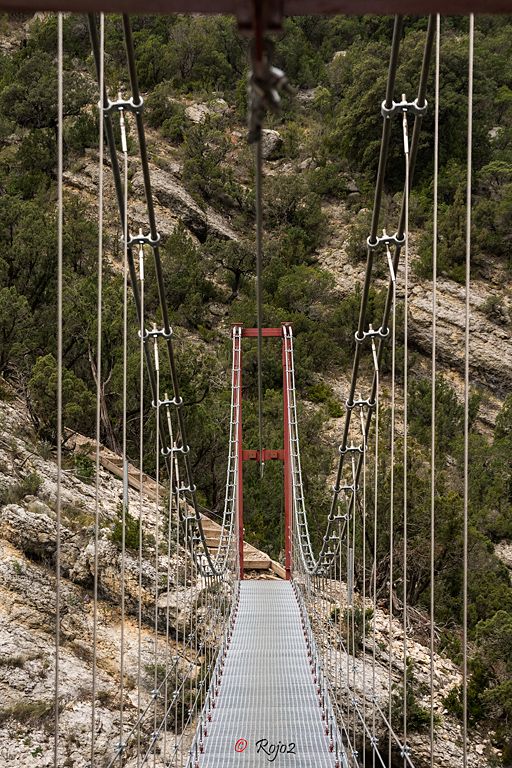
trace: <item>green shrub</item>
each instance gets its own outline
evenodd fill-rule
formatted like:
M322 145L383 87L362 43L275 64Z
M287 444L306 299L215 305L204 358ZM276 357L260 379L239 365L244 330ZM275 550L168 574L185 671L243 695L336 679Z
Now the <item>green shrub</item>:
M42 478L35 472L33 472L28 475L21 481L20 486L23 496L32 495L37 495L38 492L42 484Z
M79 453L75 455L74 461L75 473L78 478L85 482L91 481L95 473L95 465L92 459L85 454Z
M10 706L0 709L0 726L10 720L14 720L27 725L40 725L44 720L48 719L53 715L54 709L54 704L52 700L47 700L27 701L23 699Z
M393 693L392 698L392 724L394 728L398 733L402 732L405 707L407 714L407 726L409 730L419 732L427 730L430 726L431 718L430 708L422 706L418 701L418 697L428 693L428 688L418 682L413 672L414 664L413 660L409 658L407 661L407 681L405 701L404 703L403 687L402 683L396 683L392 689ZM440 720L439 715L434 715L434 725L439 724Z
M127 510L124 516L124 530L125 548L133 550L139 550L140 526L139 518L133 518ZM117 517L111 535L111 541L120 549L122 548L123 536L123 508L121 503L117 511Z

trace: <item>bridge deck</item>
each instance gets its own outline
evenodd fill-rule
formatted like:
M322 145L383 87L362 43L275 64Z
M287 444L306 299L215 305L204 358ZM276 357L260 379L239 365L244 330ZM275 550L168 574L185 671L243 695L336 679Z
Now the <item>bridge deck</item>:
M323 729L323 722L309 665L298 605L290 583L277 581L243 581L241 585L240 606L209 733L204 742L204 754L199 755L200 768L256 768L271 765L277 768L334 768L335 756L329 752L329 743ZM294 745L293 753L279 753L275 759L258 748L258 740L267 740L266 750L270 752L270 745ZM241 752L235 751L235 745L241 738L247 741L247 748Z

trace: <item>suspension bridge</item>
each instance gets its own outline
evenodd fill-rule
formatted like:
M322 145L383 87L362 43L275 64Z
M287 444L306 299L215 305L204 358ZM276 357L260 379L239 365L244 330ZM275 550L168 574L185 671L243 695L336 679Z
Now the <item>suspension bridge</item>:
M280 26L282 10L275 4L212 3L162 4L147 0L144 9L131 2L118 3L43 3L49 9L87 11L99 93L97 379L95 525L93 672L91 700L90 768L186 766L190 768L234 768L238 766L342 767L438 765L434 703L434 588L430 608L430 751L419 763L408 728L408 616L407 591L409 198L424 116L429 109L435 122L434 224L437 228L437 207L441 17L429 16L415 94L397 94L394 89L405 17L396 16L391 40L386 89L375 108L382 116L382 135L352 367L331 485L331 501L319 550L315 553L309 528L317 510L308 509L300 446L300 411L297 405L293 326L264 327L261 286L264 176L260 134L268 110L276 110L288 85L285 73L274 67L263 34ZM224 508L221 523L214 523L199 508L160 251L161 241L155 209L133 37L128 11L236 12L243 30L253 35L249 92L249 139L255 146L256 210L256 328L235 325L232 330L231 396ZM155 507L154 681L151 695L128 707L123 671L125 648L121 629L118 733L109 756L98 755L98 713L96 665L100 467L102 463L123 479L123 527L126 523L129 484L140 491L140 521L149 491ZM123 454L117 461L102 456L101 429L103 217L106 172L112 174L122 230L124 293ZM391 350L391 455L385 457L391 471L390 520L390 582L393 587L393 538L398 512L394 507L393 483L400 457L403 489L399 512L403 535L403 575L401 606L398 613L389 588L387 664L389 702L378 695L377 654L384 633L378 629L377 564L382 490L379 485L382 392L380 374L385 346ZM277 564L244 542L244 465L253 460L263 469L270 460L282 464L284 497L284 561ZM465 446L462 681L463 701L460 766L471 765L467 705L468 414L469 404L472 106L474 17L469 18L468 85L465 359ZM280 344L282 361L283 443L278 449L263 446L263 389L261 364L262 344ZM62 408L63 182L63 38L61 13L58 26L58 233L59 237L58 358L59 363L57 460L61 474L63 422ZM105 79L105 16L95 10L121 10L130 93L110 98ZM138 333L139 353L140 453L138 466L128 464L126 430L127 392L127 338ZM259 448L244 449L243 348L246 338L258 343ZM130 232L127 122L137 137L147 214L147 231ZM382 201L390 147L400 147L405 179L398 220L382 230ZM57 508L55 691L55 767L64 766L59 735L61 626L60 497ZM148 396L153 404L156 478L144 475L143 402ZM400 447L397 442L397 296L405 312ZM382 317L369 317L369 299L377 259L386 264L388 284ZM437 232L435 228L432 285L432 420L435 424ZM158 317L148 317L145 301L148 258L152 258L159 306ZM433 431L431 477L431 586L434 582L436 449ZM185 607L173 632L181 650L170 642L169 613L171 602ZM312 12L309 2L284 2L284 13ZM451 1L442 11L477 11L476 3ZM314 13L347 10L333 2L316 6ZM129 327L129 305L135 308L139 326ZM380 2L364 2L365 11L382 12ZM258 567L273 575L272 579L253 579ZM126 615L124 587L121 583L121 627ZM372 378L361 375L362 361L370 361ZM160 550L167 551L167 571L161 572ZM140 525L139 584L141 588L142 529ZM434 92L427 95L427 84L434 69ZM437 11L434 3L422 2L420 10ZM386 10L403 11L399 2L386 4ZM511 10L491 1L486 10ZM400 652L396 651L397 624L401 625ZM39 3L26 0L22 7L33 10ZM164 375L173 391L161 391ZM139 602L139 633L143 619ZM400 704L390 694L397 690Z

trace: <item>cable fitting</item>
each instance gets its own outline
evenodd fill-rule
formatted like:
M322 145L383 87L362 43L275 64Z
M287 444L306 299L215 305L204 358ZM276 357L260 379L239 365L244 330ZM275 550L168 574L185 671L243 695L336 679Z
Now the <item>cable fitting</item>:
M341 444L339 447L339 452L341 455L345 455L349 453L357 453L364 454L364 449L362 445L357 446L352 444L344 447Z
M344 521L348 520L348 514L338 514L334 515L329 515L328 518L328 522L331 523ZM335 490L339 493L342 489L336 489L333 486L333 490Z
M105 116L113 112L132 112L136 114L142 114L144 104L142 96L137 104L132 97L127 100L119 99L114 101L108 100L107 105L103 107L103 112ZM100 102L99 106L101 109L102 105Z
M178 488L178 493L183 493L187 492L194 493L196 492L196 486L194 485L183 485ZM194 515L194 520L196 520L196 518Z
M389 235L386 234L380 237L376 237L375 241L372 241L370 236L368 236L367 241L367 246L371 249L375 249L382 245L394 245L398 247L404 247L406 240L405 234L400 238L397 232L393 233L395 234Z
M413 102L409 102L405 99L399 102L392 101L391 107L386 107L385 101L382 102L381 109L381 113L384 118L389 119L398 112L410 112L415 115L420 116L424 115L427 109L428 104L426 100L422 106L419 105L417 98Z
M350 403L347 399L345 405L348 410L351 410L356 407L360 407L361 408L366 407L372 409L376 407L376 402L372 401L368 398L369 399L361 399L355 400Z
M284 72L271 64L272 46L269 42L265 40L264 49L259 59L255 44L251 48L251 70L249 74L248 89L249 94L248 115L248 123L249 127L248 136L249 143L254 143L260 140L263 122L267 111L278 112L281 104L281 91L293 94L295 93Z
M161 456L167 457L174 453L180 453L184 455L188 454L190 450L190 446L186 445L185 446L173 447L167 447L161 449ZM172 404L177 405L174 401Z
M354 336L357 343L361 343L365 341L366 338L376 338L384 339L388 337L390 332L389 328L383 328L381 327L375 330L371 328L369 331L363 331L361 335L359 335L359 331L355 332Z
M142 234L134 235L130 235L128 239L127 246L129 248L135 245L148 245L153 248L157 247L161 241L161 237L159 233L156 233L156 237L152 239L151 234L144 235Z
M143 341L147 341L148 339L161 337L165 339L170 339L173 333L172 328L170 328L168 332L164 329L159 329L145 330L143 335L141 337L141 331L138 331L138 335Z
M353 485L345 484L346 485L337 486L333 486L332 489L334 493L338 494L342 492L348 492L346 491L354 492L354 487Z
M158 407L168 407L173 406L180 407L183 403L182 397L178 397L178 398L158 400L157 403L152 399L152 408ZM170 449L162 449L162 451L165 450L172 452L173 449L169 448ZM169 453L163 453L163 455L169 455ZM185 453L189 451L184 451Z

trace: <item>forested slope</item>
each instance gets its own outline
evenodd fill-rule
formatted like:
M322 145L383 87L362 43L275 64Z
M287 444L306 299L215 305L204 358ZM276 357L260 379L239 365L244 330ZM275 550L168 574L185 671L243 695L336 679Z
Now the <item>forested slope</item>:
M281 115L269 118L266 138L264 316L267 326L291 320L295 333L305 477L314 535L321 536L328 498L327 482L338 441L352 355L380 135L381 115L392 19L356 18L288 20L275 46L275 62L285 70L298 94L285 100ZM149 138L167 286L200 500L217 513L223 502L227 436L229 328L234 321L255 325L253 156L245 137L247 66L246 44L231 21L220 17L134 18L134 35ZM506 552L512 533L512 368L511 352L512 94L512 22L507 18L478 18L476 43L474 152L473 311L470 568L470 627L472 647L471 718L496 724L504 765L511 765L510 722L512 718L512 591L508 569L493 551ZM2 18L0 92L0 371L26 398L42 444L55 441L56 152L56 19ZM440 360L444 373L438 384L437 614L441 647L457 660L460 652L462 532L462 409L460 401L465 203L467 51L467 20L444 21L441 59L440 234ZM97 98L85 18L65 18L65 210L64 383L66 426L91 435L94 423L94 352L96 340ZM429 604L429 457L430 438L429 307L431 265L433 109L429 108L424 124L412 201L411 387L410 393L411 460L409 601L420 608ZM107 197L104 363L104 441L116 448L121 428L122 320L119 228L111 189ZM253 541L276 557L280 551L281 468L268 465L262 482L248 467L246 491L247 530ZM281 379L279 349L265 346L265 444L270 448L280 445ZM406 23L396 94L415 95L426 22L413 16ZM388 168L383 225L395 230L403 180L400 132L395 131ZM111 97L127 86L119 19L107 19L107 76ZM246 448L256 444L255 349L246 348L244 424ZM130 219L133 231L145 225L135 143L130 145ZM129 411L137 413L138 341L133 321L129 345ZM369 319L381 315L386 264L382 263L369 306ZM146 306L149 318L157 313L157 296L151 272L147 276ZM379 579L383 597L387 588L387 546L383 535ZM129 436L129 455L138 457L137 419ZM389 484L384 478L379 508L387 520ZM396 543L397 585L400 580L401 522L398 517ZM153 426L148 406L146 444L150 446ZM389 357L385 358L384 385L389 389ZM151 473L154 459L148 449L144 468ZM457 713L461 705L455 694L447 704ZM398 377L403 377L401 346L398 351Z

